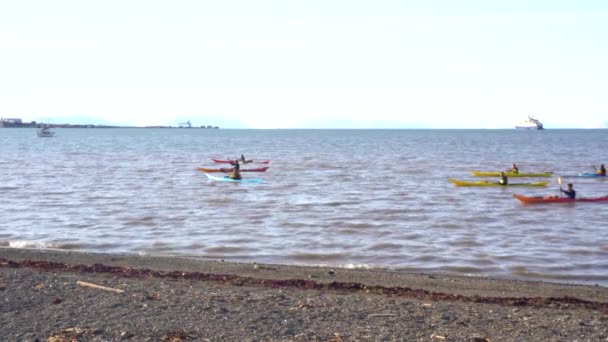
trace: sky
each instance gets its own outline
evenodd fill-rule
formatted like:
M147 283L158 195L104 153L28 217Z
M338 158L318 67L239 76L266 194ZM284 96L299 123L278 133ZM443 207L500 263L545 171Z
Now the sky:
M378 0L370 1L348 0L166 0L74 0L0 0L0 117L58 123L83 123L145 126L158 125L175 126L188 120L194 125L214 125L231 128L511 128L530 114L543 122L546 128L608 128L608 1L565 0Z

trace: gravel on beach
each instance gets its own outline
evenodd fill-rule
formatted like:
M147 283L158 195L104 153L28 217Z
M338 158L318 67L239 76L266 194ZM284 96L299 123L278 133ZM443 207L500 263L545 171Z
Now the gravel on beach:
M0 248L0 341L333 341L608 341L608 289L604 287L401 273L389 270L356 270L336 268L232 263L181 258L168 258Z

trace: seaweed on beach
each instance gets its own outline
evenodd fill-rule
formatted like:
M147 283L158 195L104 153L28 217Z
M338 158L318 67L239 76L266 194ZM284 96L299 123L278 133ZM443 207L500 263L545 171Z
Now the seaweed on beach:
M422 289L414 289L407 287L390 287L352 282L325 282L302 279L266 279L230 274L223 274L196 272L172 271L168 272L158 271L146 268L136 268L98 264L89 265L64 263L34 260L24 260L16 261L0 258L0 267L19 268L32 268L47 272L67 272L112 274L113 276L129 278L143 278L148 277L166 279L215 282L235 286L251 286L271 288L290 288L308 290L321 290L351 292L362 292L379 295L405 297L421 300L462 302L467 303L480 303L519 307L546 307L557 308L578 307L598 311L608 315L608 303L603 302L591 301L569 296L557 297L509 297L473 296L435 292Z

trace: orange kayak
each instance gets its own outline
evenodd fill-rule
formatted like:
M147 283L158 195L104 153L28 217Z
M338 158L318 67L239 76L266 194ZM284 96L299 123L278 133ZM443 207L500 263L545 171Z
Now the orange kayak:
M571 199L567 197L547 196L539 196L531 197L515 194L512 196L524 204L529 204L552 203L560 203L583 202L608 202L608 196L588 198L581 198Z

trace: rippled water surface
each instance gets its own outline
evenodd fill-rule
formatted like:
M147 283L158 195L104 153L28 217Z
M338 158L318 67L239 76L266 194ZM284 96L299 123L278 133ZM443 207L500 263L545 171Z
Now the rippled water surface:
M471 179L470 170L500 170L517 161L521 171L552 171L559 175L590 171L592 166L607 162L608 130L558 130L536 131L496 130L260 130L158 129L58 129L55 138L38 138L33 129L0 129L1 210L0 246L51 248L89 251L209 257L235 261L341 266L388 267L416 272L431 272L608 285L608 204L588 203L523 206L511 197L514 192L529 195L558 194L557 177L551 177L548 188L495 188L453 187L446 178ZM196 167L215 167L210 158L233 158L243 153L249 158L273 160L267 173L245 173L244 177L264 179L260 185L211 182ZM580 196L608 195L608 180L578 179L574 182ZM510 182L533 181L524 177Z

